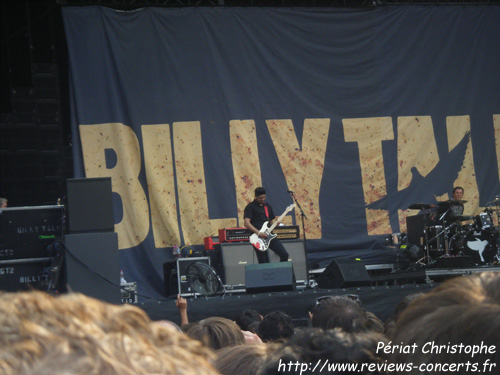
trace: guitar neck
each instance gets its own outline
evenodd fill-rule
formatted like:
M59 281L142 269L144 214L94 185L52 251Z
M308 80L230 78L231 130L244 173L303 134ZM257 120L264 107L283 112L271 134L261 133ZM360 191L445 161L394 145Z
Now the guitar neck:
M279 216L277 220L268 228L269 232L273 232L272 231L276 226L276 225L280 223L289 211L287 208L283 214Z

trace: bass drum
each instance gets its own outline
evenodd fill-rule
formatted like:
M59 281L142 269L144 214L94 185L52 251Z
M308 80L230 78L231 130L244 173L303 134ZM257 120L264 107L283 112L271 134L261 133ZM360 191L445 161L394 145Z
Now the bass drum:
M485 229L473 229L466 234L461 242L461 253L467 256L471 256L476 263L489 263L498 262L499 257L498 246L498 233L499 232Z

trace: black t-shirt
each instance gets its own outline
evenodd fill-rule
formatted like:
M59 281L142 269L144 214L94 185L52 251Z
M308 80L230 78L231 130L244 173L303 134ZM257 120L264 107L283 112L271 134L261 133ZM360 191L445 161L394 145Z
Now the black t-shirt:
M446 214L443 219L447 220L453 217L458 216L462 216L464 211L464 207L463 203L455 201L449 201L439 205L436 211L436 219L440 219L445 212Z
M275 217L272 208L268 203L264 203L261 207L259 204L252 200L245 208L244 213L244 218L249 218L251 223L256 229L260 230L264 222L273 220ZM264 206L267 206L269 215L269 219L266 215Z

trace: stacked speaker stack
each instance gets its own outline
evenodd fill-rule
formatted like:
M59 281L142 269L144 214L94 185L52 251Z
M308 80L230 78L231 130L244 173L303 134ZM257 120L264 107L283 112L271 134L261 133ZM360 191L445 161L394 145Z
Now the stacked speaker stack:
M45 206L16 207L0 209L0 289L7 291L38 289L47 290L51 279L50 271L51 261L50 247L56 240L61 240L63 233L63 221L64 207L57 205Z
M65 260L65 271L66 281L69 289L79 292L98 299L117 304L121 302L120 283L120 270L118 254L118 242L117 235L114 231L114 225L111 178L81 178L79 179L67 179L67 194L69 233L63 237L66 249Z

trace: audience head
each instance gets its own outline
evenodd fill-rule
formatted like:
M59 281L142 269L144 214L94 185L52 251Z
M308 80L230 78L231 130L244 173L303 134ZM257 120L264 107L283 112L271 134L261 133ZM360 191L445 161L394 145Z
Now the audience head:
M437 364L464 363L468 361L480 363L491 361L498 363L500 356L498 350L500 346L500 283L500 275L491 272L472 276L456 278L449 280L412 302L397 320L393 337L394 342L402 342L406 345L415 345L416 349L414 353L406 354L395 353L391 355L393 362L401 361L412 362L416 365L432 363ZM495 354L478 353L472 357L470 352L459 349L460 345L471 346L495 347ZM444 349L431 351L431 347L443 345ZM441 373L440 369L434 368L429 373ZM488 372L481 368L482 372ZM497 374L500 369L496 368Z
M306 369L301 368L301 364L308 364L325 363L327 359L329 364L336 363L381 363L386 359L376 352L377 346L379 342L387 343L387 339L382 334L375 332L348 333L339 328L324 330L317 328L301 328L292 337L269 356L262 366L261 375L298 374L302 375L320 373L319 369L313 370L314 366L310 366ZM299 363L296 367L287 368L285 373L279 366L284 363Z
M221 375L256 375L260 369L264 360L265 360L269 350L274 347L272 345L262 344L245 344L221 349L218 353L218 357L214 363L214 367L219 371Z
M394 313L395 320L397 320L399 317L410 304L417 299L423 296L425 294L423 293L414 293L406 296L396 305Z
M250 326L251 324L256 322L259 323L262 319L263 318L258 311L250 309L246 309L248 310L244 310L240 315L239 314L235 321L242 330L247 331L251 331Z
M384 331L387 337L392 337L395 327L396 322L403 311L408 307L410 303L424 295L424 293L415 293L406 296L396 305L394 313L386 322Z
M216 350L230 346L239 345L245 343L245 338L242 331L236 323L228 319L220 317L212 317L202 320L197 323L191 323L183 327L183 331L190 337L196 339L212 349Z
M13 374L108 374L112 375L153 374L189 374L200 371L208 375L217 374L209 362L213 357L213 353L198 342L190 339L170 326L152 323L144 311L132 305L112 305L78 294L68 294L54 297L42 292L35 291L19 293L1 293L0 301L0 373L8 375Z
M367 327L366 325L367 330L378 332L383 334L385 329L384 327L384 323L373 313L369 311L366 312L367 320Z
M342 328L346 332L358 332L368 330L368 318L366 312L356 300L343 296L332 296L324 299L312 308L311 313L311 326L324 329Z
M248 331L253 332L251 333L256 333L258 332L258 328L260 324L260 320L259 322L255 322L251 323L248 327Z
M289 315L281 311L277 310L268 314L263 318L258 327L257 332L262 341L267 342L277 342L286 340L294 334L294 328L293 324L292 319Z
M0 208L7 208L8 206L8 200L5 198L1 198L0 196Z

